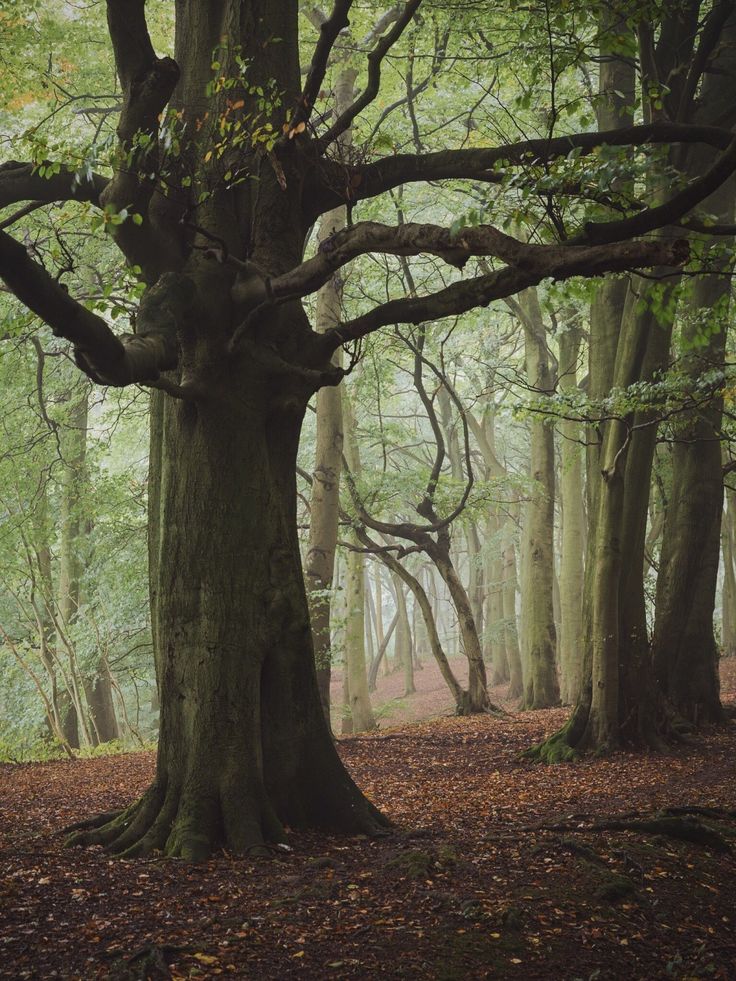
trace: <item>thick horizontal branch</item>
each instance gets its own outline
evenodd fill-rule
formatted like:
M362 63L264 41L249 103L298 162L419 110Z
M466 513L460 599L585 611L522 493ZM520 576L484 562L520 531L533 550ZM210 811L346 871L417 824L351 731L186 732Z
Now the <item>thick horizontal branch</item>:
M487 306L491 301L509 296L549 278L561 280L579 275L586 276L650 266L679 266L688 260L690 250L686 241L680 240L674 242L631 242L602 246L539 247L537 262L526 262L524 267L508 266L489 274L457 282L442 290L423 297L410 297L391 301L358 318L340 325L318 339L324 354L331 353L342 344L359 339L386 325L401 323L415 324L461 314L474 308Z
M728 148L734 136L728 129L715 126L694 126L665 122L658 122L606 131L572 134L551 139L533 139L495 147L445 150L423 154L398 154L346 169L337 164L324 161L315 176L315 184L310 197L310 219L341 204L352 203L373 197L404 183L450 179L465 179L498 181L501 167L530 166L570 155L574 150L587 155L603 145L640 147L646 145L699 143L723 150Z
M89 179L70 168L64 167L58 172L50 176L41 176L37 166L27 162L8 161L0 165L0 208L28 201L50 203L74 200L98 205L101 195L108 183L107 179L94 173Z
M468 227L454 234L448 229L432 224L405 223L398 226L390 226L374 222L363 222L338 232L321 243L317 254L294 269L270 281L271 293L274 299L305 296L315 291L325 284L336 271L360 255L376 253L404 256L423 254L436 255L457 268L462 268L471 256L493 256L519 269L534 272L551 265L555 267L579 260L586 262L590 250L574 251L581 247L564 245L537 245L524 243L489 225Z
M32 260L23 246L5 233L0 231L0 277L19 300L51 327L54 334L73 343L79 366L94 380L103 384L122 386L137 382L150 382L158 380L160 372L174 368L179 357L175 330L156 329L142 333L119 336L114 334L103 319L94 314L70 296L39 264Z
M643 235L669 224L675 223L719 188L736 171L736 137L718 158L705 174L691 183L669 200L656 207L648 208L628 218L602 223L586 223L583 235L578 238L580 242L586 241L596 244L603 244Z

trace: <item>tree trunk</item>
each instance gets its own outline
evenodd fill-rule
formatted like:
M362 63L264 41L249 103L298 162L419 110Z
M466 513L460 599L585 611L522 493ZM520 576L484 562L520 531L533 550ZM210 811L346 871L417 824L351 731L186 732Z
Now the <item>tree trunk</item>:
M376 724L369 696L365 642L365 556L359 549L359 541L355 531L351 530L349 536L349 544L354 545L356 550L349 549L347 553L345 654L346 672L349 694L349 709L352 722L352 732L359 732L375 728ZM355 426L352 408L347 392L342 389L346 461L356 479L360 479L361 463L356 439Z
M159 849L170 855L202 859L221 845L240 854L284 838L284 827L319 826L356 832L374 832L386 822L358 791L337 756L319 698L296 528L295 457L306 399L272 399L273 380L248 358L222 366L221 397L183 403L168 399L152 411L150 526L153 631L162 706L156 780L144 797L105 828L82 833L76 840L105 843L114 850L136 855Z
M512 536L507 529L505 537L503 552L503 588L504 644L509 670L509 698L521 698L523 694L523 678L517 626L516 601L517 587L517 577L515 547ZM512 524L510 520L505 524L508 530Z
M85 685L87 699L96 735L100 743L109 742L120 738L120 732L115 710L111 679L108 665L105 659L101 658L98 665L97 674Z
M75 647L70 634L79 609L81 594L81 578L84 566L82 551L82 514L84 506L83 495L87 483L86 466L89 384L86 378L71 396L71 403L65 423L62 440L64 459L61 492L61 524L59 570L59 582L57 656L64 650L66 675L69 680L68 697L63 720L65 737L71 746L89 745L96 741L87 725L85 686L77 665Z
M422 616L432 654L435 658L443 678L452 693L458 715L471 714L471 704L469 692L464 691L454 675L440 641L436 619L432 604L426 591L418 579L414 576L390 553L380 553L381 559L391 571L411 589ZM371 547L371 541L364 532L359 532L360 539L366 547Z
M525 673L522 709L539 709L557 705L559 701L559 690L556 671L556 637L553 596L554 582L554 516L555 472L553 430L546 420L535 418L530 422L531 434L530 465L533 488L526 508L523 533L526 540L527 557L526 580L522 589L522 600L526 623L524 633L525 649L522 653L522 668ZM520 296L520 305L524 313L525 357L528 383L538 392L550 392L554 386L541 311L536 290L528 290Z
M657 587L652 656L657 681L680 716L695 724L719 721L722 717L718 661L719 653L713 626L720 550L720 533L723 510L723 477L720 440L723 402L720 396L707 405L690 411L678 422L672 454L672 487L666 511ZM691 382L690 390L696 392L708 373L724 371L733 261L718 259L717 252L709 264L722 267L724 275L701 276L692 284L692 295L682 329L683 368ZM709 209L725 222L733 220L733 181L709 200ZM702 340L702 315L710 317L706 341Z
M490 511L486 524L487 586L487 610L485 635L488 639L487 649L491 672L491 684L500 685L509 680L509 665L505 640L504 617L505 619L503 588L503 561L499 539L500 517L497 507Z
M398 617L396 632L396 658L397 664L403 666L404 674L404 697L415 693L413 661L413 649L410 625L402 583L399 577L394 573L393 582Z
M736 489L727 485L725 494L727 507L723 511L721 537L724 568L722 595L722 614L721 643L723 656L736 656Z
M583 628L582 623L582 606L584 575L584 523L583 480L581 447L582 427L574 421L564 420L560 423L560 448L561 464L560 493L562 508L562 543L559 582L560 594L560 617L559 656L561 679L561 697L564 704L575 704L581 690ZM559 334L559 384L562 392L577 390L577 367L581 334L574 328L568 328Z

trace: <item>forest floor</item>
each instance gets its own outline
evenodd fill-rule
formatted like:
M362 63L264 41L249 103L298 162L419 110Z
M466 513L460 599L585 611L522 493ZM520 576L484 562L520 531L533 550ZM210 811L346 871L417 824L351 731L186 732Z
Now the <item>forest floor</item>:
M704 731L665 754L628 755L550 767L521 760L520 752L559 726L567 712L552 710L493 718L441 718L341 741L340 752L360 785L395 824L395 832L378 840L294 834L291 851L270 859L218 858L196 866L165 859L121 861L96 850L64 850L60 828L94 812L122 806L143 790L154 772L153 753L0 766L0 976L17 979L251 978L266 979L520 979L736 979L736 860L725 842L734 829L715 812L696 819L722 832L701 845L644 830L589 829L623 815L647 815L666 807L736 808L736 724ZM736 658L723 663L723 700L736 703ZM434 705L426 691L401 702L424 701L424 711ZM417 676L421 688L432 687L427 668Z

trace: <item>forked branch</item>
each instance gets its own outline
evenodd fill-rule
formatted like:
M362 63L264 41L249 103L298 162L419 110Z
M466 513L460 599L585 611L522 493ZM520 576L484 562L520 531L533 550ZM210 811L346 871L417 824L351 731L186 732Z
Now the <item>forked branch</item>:
M320 353L326 356L345 343L357 340L388 324L408 323L415 324L461 314L474 308L487 306L491 301L512 295L547 278L562 280L578 275L589 276L650 266L681 266L689 258L689 247L684 240L674 242L654 241L636 241L603 246L541 247L535 262L523 266L506 266L489 274L457 282L442 290L420 297L409 297L390 301L359 317L342 324L319 338Z
M351 106L342 113L330 128L316 143L321 154L343 133L349 128L353 121L378 95L380 84L382 63L387 53L399 39L419 8L422 0L408 0L401 15L397 17L391 29L382 37L368 56L368 81L364 90Z

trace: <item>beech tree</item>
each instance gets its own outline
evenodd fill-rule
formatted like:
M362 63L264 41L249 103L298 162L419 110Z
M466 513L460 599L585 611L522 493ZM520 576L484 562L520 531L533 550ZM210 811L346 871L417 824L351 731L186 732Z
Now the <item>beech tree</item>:
M219 847L243 853L283 839L285 827L321 826L353 833L377 833L387 822L358 790L339 760L321 708L296 530L295 465L301 424L309 400L321 387L337 385L349 370L332 359L384 325L424 323L471 310L543 282L651 266L678 268L689 258L682 239L650 237L657 228L680 221L736 169L736 140L727 128L661 119L608 131L548 135L510 144L384 155L341 150L340 138L379 95L385 59L420 14L421 0L395 7L359 70L351 103L335 113L323 85L333 49L351 14L352 0L339 0L322 22L310 57L301 71L299 9L295 0L177 0L172 55L157 55L148 32L145 0L107 0L107 21L122 96L113 169L108 174L64 160L6 161L0 168L0 207L74 200L100 208L100 219L145 286L129 333L119 333L62 287L11 232L0 230L0 274L11 293L72 346L78 367L99 385L146 385L152 390L149 501L150 598L161 716L156 778L147 793L121 813L93 818L72 838L133 856L159 849L170 855L200 859ZM526 243L486 223L461 228L406 222L397 227L355 219L361 203L415 181L466 181L489 186L570 156L585 156L605 145L635 147L678 143L711 146L714 160L700 175L656 204L612 220L588 221L583 206L576 227ZM330 281L347 263L366 253L403 256L425 253L472 271L434 292L392 299L320 333L311 327L302 300ZM323 215L345 204L352 217L305 260L310 229Z

